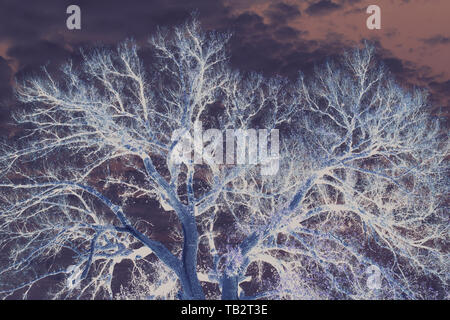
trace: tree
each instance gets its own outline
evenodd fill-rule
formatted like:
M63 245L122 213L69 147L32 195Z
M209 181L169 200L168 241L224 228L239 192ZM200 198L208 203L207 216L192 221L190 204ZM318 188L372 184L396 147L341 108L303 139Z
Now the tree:
M419 90L409 91L398 86L386 70L376 63L373 45L368 44L318 68L310 80L301 75L295 83L281 77L267 78L255 73L242 74L230 68L226 49L229 33L203 32L195 18L172 30L160 29L150 40L154 61L150 67L144 64L135 41L122 42L116 50L98 49L83 54L80 67L70 62L62 67L62 74L28 78L18 84L17 96L25 108L14 117L28 132L16 144L4 143L0 160L0 241L3 259L0 271L0 293L3 298L27 295L45 279L52 278L56 284L48 294L53 298L162 298L201 299L205 298L244 299L271 298L432 298L445 296L448 279L448 217L445 206L448 142L437 121L427 114L426 94ZM223 141L213 134L200 140L189 139L199 125L224 131L233 128L244 144L241 150L251 152L253 145L244 145L253 128L266 128L273 152L280 130L280 156L262 158L259 151L259 162L234 164L220 160ZM170 241L153 234L157 217L168 220ZM368 288L368 270L380 271L380 289ZM160 206L137 216L131 213L143 201ZM115 291L114 279L126 277L117 270L127 270L128 284ZM262 169L274 165L278 169L262 175ZM195 154L204 155L201 162L195 160Z

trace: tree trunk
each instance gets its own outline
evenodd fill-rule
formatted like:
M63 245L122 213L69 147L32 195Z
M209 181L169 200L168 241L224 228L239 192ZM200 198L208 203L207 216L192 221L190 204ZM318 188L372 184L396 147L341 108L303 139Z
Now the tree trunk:
M198 233L195 218L193 215L187 215L187 221L182 221L182 225L184 237L182 260L182 273L180 277L183 293L181 298L185 299L201 300L205 299L204 293L197 276L197 263L198 241Z
M222 282L222 300L237 300L238 298L238 276L230 276L225 273Z

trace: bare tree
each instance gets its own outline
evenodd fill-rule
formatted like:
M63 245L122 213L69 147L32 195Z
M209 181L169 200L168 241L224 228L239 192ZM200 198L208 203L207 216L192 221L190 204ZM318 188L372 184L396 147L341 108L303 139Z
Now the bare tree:
M426 95L420 91L409 92L395 84L385 70L376 64L373 46L367 45L317 69L312 81L302 77L295 83L279 77L268 79L258 74L240 74L229 67L226 45L230 35L216 32L204 33L194 19L170 31L161 28L150 40L155 62L151 67L144 65L133 40L120 44L116 50L100 49L82 55L83 61L79 68L70 63L62 66L62 77L52 76L44 68L44 76L26 79L18 85L17 94L25 109L14 116L28 131L16 144L4 144L0 158L0 242L3 258L0 270L0 293L4 298L20 296L24 298L44 279L53 279L56 286L48 293L51 298L173 298L190 299L216 298L235 299L280 298L433 298L446 292L448 279L448 213L445 209L445 195L448 187L446 159L448 143L437 122L426 113ZM267 129L269 134L280 131L281 149L279 168L269 175L260 174L264 163L239 163L221 161L222 140L203 136L203 143L192 142L194 158L173 161L198 125L224 131L232 129L245 136L254 128ZM170 223L168 239L158 239L153 234L156 212ZM131 213L140 200L160 205L138 217ZM114 291L114 279L126 277L117 270L127 262L128 284ZM380 286L367 288L368 270L380 271ZM201 163L195 161L195 154L203 155ZM273 150L277 141L270 141Z

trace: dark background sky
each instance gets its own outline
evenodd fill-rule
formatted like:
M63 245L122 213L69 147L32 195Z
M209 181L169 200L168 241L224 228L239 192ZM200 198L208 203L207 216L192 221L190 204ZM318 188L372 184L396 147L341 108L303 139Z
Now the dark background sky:
M234 34L230 49L233 66L240 69L261 71L267 75L280 74L295 78L299 70L309 72L314 64L356 45L365 37L377 43L381 57L394 73L402 84L423 86L430 90L434 106L448 116L450 107L450 0L284 0L280 1L254 0L88 0L81 1L46 0L0 0L0 133L11 136L15 128L8 124L10 111L14 108L14 100L11 95L15 77L31 73L43 65L54 68L77 52L79 47L100 44L113 44L130 36L143 43L159 24L170 26L184 21L193 9L197 9L204 29L232 30ZM371 4L380 5L382 12L382 30L368 30L366 26L366 8ZM82 30L68 30L66 26L66 9L71 3L81 6Z

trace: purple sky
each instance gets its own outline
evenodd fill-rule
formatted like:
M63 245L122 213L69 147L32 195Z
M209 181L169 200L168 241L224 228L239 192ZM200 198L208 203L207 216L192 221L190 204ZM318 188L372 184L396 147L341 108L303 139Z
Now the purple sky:
M20 76L34 72L45 64L51 70L70 57L75 55L79 47L100 44L113 44L127 37L132 37L143 43L158 25L175 25L186 19L192 10L197 9L203 26L208 29L231 30L234 34L230 49L233 65L239 69L260 71L268 75L279 74L295 78L299 70L308 73L313 65L360 43L362 39L367 38L376 41L380 56L403 85L421 85L431 90L433 103L436 108L442 107L445 114L449 114L450 102L450 0L298 0L294 1L242 0L144 0L140 1L134 0L120 1L116 0L76 1L50 0L31 1L0 0L0 125L2 133L13 130L11 126L7 126L8 115L14 104L11 94L15 75ZM82 14L82 29L74 31L66 29L66 7L71 4L79 4ZM369 4L378 4L382 11L382 30L367 30L366 25L366 9Z

